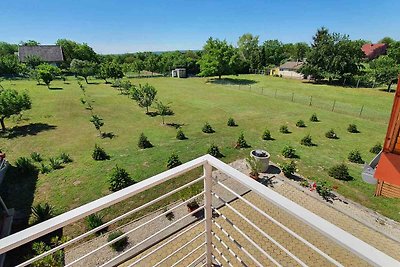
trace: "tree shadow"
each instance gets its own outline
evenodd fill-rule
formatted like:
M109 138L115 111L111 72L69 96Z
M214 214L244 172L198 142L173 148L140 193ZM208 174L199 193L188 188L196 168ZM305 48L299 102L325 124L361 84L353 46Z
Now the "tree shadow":
M230 85L249 85L253 84L258 83L257 81L249 79L243 79L225 78L218 79L217 78L213 78L208 80L208 82L215 84Z
M271 165L270 164L266 172L266 173L271 174L280 174L281 171L277 166Z
M292 174L288 176L285 176L290 179L295 181L300 182L304 181L305 180L301 177L295 174Z
M150 112L146 112L146 116L147 115L151 117L154 117L160 115L158 114L160 113L156 112L148 111Z
M107 138L112 139L116 137L116 135L112 132L103 132L101 135L102 138Z
M184 123L180 124L182 123L166 123L167 126L172 127L176 129L178 129L185 125Z
M52 90L63 90L63 88L61 87L50 87L47 89Z
M4 137L9 139L18 138L16 137L34 136L41 132L46 131L52 130L56 129L57 126L53 125L50 125L46 123L29 123L31 124L20 126L15 126L9 130L5 132L0 134L1 137Z

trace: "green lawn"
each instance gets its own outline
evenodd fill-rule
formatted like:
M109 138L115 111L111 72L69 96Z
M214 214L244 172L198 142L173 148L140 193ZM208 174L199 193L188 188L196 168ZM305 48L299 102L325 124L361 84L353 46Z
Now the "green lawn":
M369 152L370 146L383 141L394 95L375 89L357 89L308 84L301 81L251 75L241 75L230 79L245 79L253 81L251 90L245 86L230 86L213 82L200 78L178 79L168 78L130 79L134 83L149 83L157 87L159 99L166 103L170 102L175 115L166 118L166 122L183 124L182 129L189 139L182 141L175 140L176 128L161 125L161 117L150 117L132 100L100 81L96 84L84 85L92 102L93 112L104 118L104 131L116 134L114 139L102 139L89 121L90 113L79 100L83 95L75 79L70 77L67 85L60 81L53 81L52 86L63 90L48 90L46 86L37 86L35 81L20 80L2 83L4 87L29 90L33 102L32 109L24 113L21 121L6 120L7 128L31 124L35 125L28 134L0 138L0 148L7 153L7 157L12 164L19 156L29 156L34 150L47 158L67 151L75 161L63 168L45 175L40 174L37 180L24 182L24 176L4 184L9 186L3 190L8 206L29 209L30 202L48 202L57 208L57 212L63 212L110 193L108 189L107 175L116 164L126 169L135 180L139 181L166 170L166 161L172 151L176 152L184 162L205 154L210 144L214 143L219 146L226 162L247 156L250 149L238 150L233 148L239 134L243 132L248 143L254 148L263 148L270 152L272 162L281 163L286 161L280 154L284 145L289 144L295 147L300 158L296 160L298 164L299 173L310 179L326 180L339 187L337 192L400 222L400 200L373 197L374 187L362 182L360 174L362 166L349 163L350 171L355 180L348 182L335 181L327 175L327 169L335 164L345 161L350 150L359 149L367 162L375 156ZM90 157L95 144L102 146L112 156L110 161L96 162ZM154 145L151 149L141 150L136 146L140 132L145 133ZM300 139L310 133L317 146L305 147L300 145ZM201 128L207 120L217 132L208 135L201 132ZM264 141L259 138L266 127L271 130L274 141ZM334 99L347 108L332 113L329 107ZM349 123L356 123L361 133L351 134L345 131ZM334 128L340 139L332 140L325 138L325 132ZM226 127L228 117L233 117L240 127ZM321 122L312 124L308 118L316 111ZM307 124L307 128L295 128L295 122L302 118ZM288 125L291 134L280 134L279 127L284 124ZM358 110L365 104L365 117L358 117ZM308 98L312 95L315 106L308 106ZM295 92L295 101L291 102L290 95ZM278 88L278 96L274 99L273 92ZM33 195L26 192L35 190ZM261 87L265 95L260 95ZM29 202L23 198L33 198Z

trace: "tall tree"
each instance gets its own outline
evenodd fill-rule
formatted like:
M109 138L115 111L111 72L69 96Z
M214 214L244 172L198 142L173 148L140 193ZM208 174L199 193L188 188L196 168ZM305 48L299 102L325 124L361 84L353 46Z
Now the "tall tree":
M21 72L23 71L23 65L19 63L18 58L14 55L8 55L0 57L0 75L17 75Z
M60 39L58 40L57 40L56 44L62 47L63 52L64 56L64 60L63 67L67 68L68 67L69 67L73 59L77 59L81 60L94 62L98 62L98 57L94 50L89 46L85 43L81 44L71 40L65 39Z
M255 69L260 67L261 64L260 59L259 38L259 36L254 36L250 33L246 33L241 36L238 41L238 51L240 56L242 60L248 64L251 69Z
M384 43L388 45L390 47L393 42L394 44L395 40L393 38L389 37L385 37L383 38L378 42L380 43Z
M122 67L118 64L114 62L103 62L105 63L101 63L99 69L98 73L98 77L105 80L105 83L108 83L107 79L109 78L118 79L123 77L124 75L123 70L122 72Z
M140 83L139 86L134 86L132 90L132 96L131 94L132 99L136 101L139 106L143 108L146 108L146 114L150 113L149 112L149 108L152 104L156 96L157 92L157 91L154 86L150 85L147 82L143 87Z
M203 53L201 59L199 60L200 70L200 76L210 76L217 75L220 80L222 75L232 74L236 72L237 66L238 55L236 52L234 47L226 42L226 40L222 41L218 39L209 38L203 48Z
M270 65L279 66L284 60L288 58L288 56L285 52L284 46L281 41L275 40L268 40L264 42L262 46L263 46L265 57L265 62L262 64L266 66Z
M96 71L95 66L96 68L96 64L92 62L75 59L73 59L70 66L70 69L75 75L80 76L84 78L87 84L88 84L88 77L91 76L95 75Z
M10 55L14 55L14 53L18 51L18 45L14 44L10 44L5 42L0 42L0 57L3 56Z
M377 83L385 84L388 86L386 90L390 91L390 88L393 82L397 79L400 72L400 65L396 64L395 60L388 56L384 55L375 59L370 62L371 74Z
M388 49L387 54L390 58L391 58L398 64L400 64L400 41L392 42Z
M34 40L29 40L25 41L21 41L20 44L22 46L36 46L40 45L40 43Z
M0 122L3 132L6 131L4 120L10 116L19 114L22 111L27 110L31 108L31 100L28 94L24 92L20 94L18 91L11 89L2 89L0 92Z

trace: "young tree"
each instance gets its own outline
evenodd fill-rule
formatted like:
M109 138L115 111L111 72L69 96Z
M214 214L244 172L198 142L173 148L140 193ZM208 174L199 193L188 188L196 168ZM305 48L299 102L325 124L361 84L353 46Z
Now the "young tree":
M23 70L22 65L21 63L20 65L18 58L14 55L8 55L0 57L0 75L18 75Z
M220 80L222 75L232 74L236 72L238 56L233 46L228 44L226 40L222 41L218 39L209 38L203 48L203 54L199 62L201 72L200 73L201 76L212 76L217 75Z
M100 65L99 71L98 73L98 77L105 80L105 83L108 83L107 78L113 78L114 80L117 79L122 78L124 75L122 69L120 65L114 62L106 62L101 64Z
M173 112L168 104L164 104L160 101L156 101L156 108L158 112L159 116L160 114L162 118L162 124L165 124L164 117L168 115L172 115L173 113Z
M31 109L31 101L29 95L26 93L20 93L15 90L11 89L4 89L0 91L0 122L3 132L6 131L4 120L12 115L18 115L21 111Z
M46 63L45 63L38 66L36 72L37 70L37 79L41 79L47 85L48 89L51 82L54 78L55 76L60 75L61 72L59 68L48 64Z
M399 73L400 73L400 65L396 64L395 60L388 56L384 55L375 59L370 62L371 74L377 83L385 84L388 86L387 89L389 91L392 84L397 78Z
M91 119L90 120L96 129L97 130L99 131L99 135L101 136L101 128L104 124L103 120L100 116L96 115L92 115Z
M77 76L80 76L84 78L87 84L88 84L88 82L87 78L94 75L96 71L95 70L96 64L92 62L75 59L73 59L70 66L71 71Z
M139 86L134 86L132 90L132 96L131 94L132 99L136 101L139 106L143 108L146 108L146 114L150 112L148 109L152 104L156 96L157 92L157 91L154 86L150 85L147 82L143 87L140 83Z

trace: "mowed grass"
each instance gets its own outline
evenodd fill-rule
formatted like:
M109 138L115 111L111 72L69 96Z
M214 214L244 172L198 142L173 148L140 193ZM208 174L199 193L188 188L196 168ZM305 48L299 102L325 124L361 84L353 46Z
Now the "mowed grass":
M79 100L83 95L75 79L70 77L67 85L60 81L53 81L52 86L63 90L49 90L44 86L38 86L35 81L20 80L2 83L4 87L29 90L33 103L32 109L23 113L23 120L17 123L12 120L6 120L7 127L41 123L44 130L35 133L0 139L0 148L7 153L7 157L12 164L19 156L28 156L34 151L47 158L56 156L63 152L70 154L74 161L63 168L45 175L38 174L33 202L49 202L61 213L110 193L108 189L108 175L115 165L125 168L137 182L167 169L166 162L171 152L176 152L184 163L206 153L209 146L214 143L219 146L226 162L246 157L251 149L234 149L235 143L241 131L252 148L264 148L271 153L272 161L280 164L289 161L281 156L282 149L286 144L295 147L300 158L296 159L299 173L310 179L326 181L338 187L337 191L347 197L400 222L400 200L373 197L375 186L364 183L361 179L362 166L347 162L347 154L354 149L360 150L365 161L369 161L375 156L368 151L376 142L383 142L393 99L393 94L371 89L357 89L308 84L300 81L252 75L241 75L230 79L246 79L255 81L252 87L276 89L288 95L294 92L307 98L311 92L316 98L325 99L329 103L333 98L355 108L365 104L371 114L387 114L387 120L376 120L333 112L281 98L274 98L269 95L263 96L256 92L216 83L204 78L175 79L167 78L130 79L135 84L148 82L158 90L158 98L165 103L170 103L175 115L166 117L166 122L183 124L182 129L189 139L182 141L176 140L176 128L162 125L160 116L150 117L133 101L108 84L93 80L96 84L85 85L86 91L93 107L93 113L102 116L105 124L102 130L117 135L112 139L102 139L89 121L91 114ZM354 179L349 182L336 181L328 176L327 171L331 166L346 161ZM23 200L24 189L8 188L6 200L9 207L28 208ZM97 162L90 158L95 144L101 145L112 158L107 161ZM155 147L141 151L137 146L138 137L143 131ZM307 134L311 135L316 146L306 147L300 145L300 140ZM260 136L266 127L270 130L275 141L263 141ZM201 129L205 122L209 122L215 130L215 134L203 134ZM355 134L348 133L346 129L349 123L356 123L361 133ZM324 134L332 127L338 135L338 140L327 139ZM233 117L239 126L230 128L226 124L229 117ZM292 134L281 134L279 130L280 125L287 125ZM301 119L307 123L307 128L296 128L295 123ZM313 123L308 119L315 111L321 122Z

